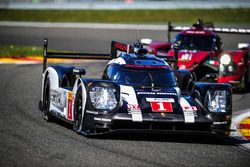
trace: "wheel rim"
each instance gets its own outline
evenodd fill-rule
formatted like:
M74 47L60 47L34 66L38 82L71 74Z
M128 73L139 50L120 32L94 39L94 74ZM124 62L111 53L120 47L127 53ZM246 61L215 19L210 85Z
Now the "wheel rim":
M82 118L82 97L80 93L79 93L76 100L75 115L75 129L76 131L80 131L81 124Z

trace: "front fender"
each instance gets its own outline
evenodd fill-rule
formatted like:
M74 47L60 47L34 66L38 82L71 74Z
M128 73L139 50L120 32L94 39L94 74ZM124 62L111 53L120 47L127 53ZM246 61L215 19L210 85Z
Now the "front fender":
M206 106L205 101L206 98L209 91L220 90L225 90L227 93L227 111L228 113L232 113L232 88L230 84L216 83L210 83L200 82L196 82L191 92L191 96L195 98L196 100L200 101L200 103L204 106L202 107ZM205 110L207 109L205 108L204 108Z

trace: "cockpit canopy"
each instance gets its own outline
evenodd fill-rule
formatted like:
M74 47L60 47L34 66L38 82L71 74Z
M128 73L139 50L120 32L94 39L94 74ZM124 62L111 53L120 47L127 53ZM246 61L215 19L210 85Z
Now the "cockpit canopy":
M125 85L137 87L142 87L146 88L148 87L152 88L169 87L174 87L176 86L176 82L173 71L168 69L170 67L166 66L146 66L130 65L126 65L122 66L113 64L115 65L111 65L106 69L106 73L107 79L111 80L115 82L120 85Z
M179 43L179 49L182 50L193 50L206 51L210 51L214 49L215 45L215 38L212 36L199 35L195 35L179 34L176 38L176 42Z

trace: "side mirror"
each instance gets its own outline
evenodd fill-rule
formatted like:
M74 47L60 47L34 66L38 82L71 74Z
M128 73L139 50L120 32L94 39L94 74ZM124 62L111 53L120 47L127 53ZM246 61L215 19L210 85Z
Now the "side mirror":
M217 80L218 76L218 74L216 73L210 73L206 74L206 79L208 80L212 80L213 81Z
M73 75L80 76L80 77L86 74L86 70L84 69L73 69Z

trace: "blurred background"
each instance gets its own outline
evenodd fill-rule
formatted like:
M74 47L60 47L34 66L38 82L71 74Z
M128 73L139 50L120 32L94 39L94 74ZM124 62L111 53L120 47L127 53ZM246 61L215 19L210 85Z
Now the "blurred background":
M208 0L204 1L200 0L0 0L0 8L33 8L31 9L37 8L72 9L156 9L187 8L221 8L250 7L250 0L222 0L218 1L214 0Z

